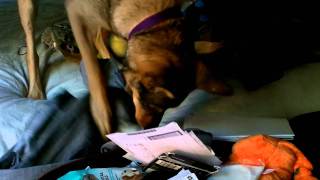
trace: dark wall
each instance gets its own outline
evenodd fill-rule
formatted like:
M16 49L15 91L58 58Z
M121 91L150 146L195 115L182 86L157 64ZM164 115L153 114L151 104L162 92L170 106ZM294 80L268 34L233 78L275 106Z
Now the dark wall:
M224 74L232 75L242 80L248 89L256 89L262 85L277 79L281 78L283 70L299 65L310 62L319 61L320 57L320 11L316 8L320 6L313 3L303 1L297 2L281 2L277 1L257 2L203 0L205 6L201 8L197 7L190 11L194 14L202 15L204 14L208 16L210 26L212 35L210 39L223 42L224 48L212 56L209 63L215 63L215 67L219 66L219 70Z

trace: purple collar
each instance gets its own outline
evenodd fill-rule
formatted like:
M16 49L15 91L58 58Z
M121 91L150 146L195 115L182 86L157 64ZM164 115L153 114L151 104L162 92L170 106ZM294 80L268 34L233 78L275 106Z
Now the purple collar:
M182 17L183 15L180 9L181 8L176 6L164 10L148 17L134 27L130 32L128 36L128 40L130 40L132 37L133 36L144 30L148 29L157 24L163 21L173 18Z

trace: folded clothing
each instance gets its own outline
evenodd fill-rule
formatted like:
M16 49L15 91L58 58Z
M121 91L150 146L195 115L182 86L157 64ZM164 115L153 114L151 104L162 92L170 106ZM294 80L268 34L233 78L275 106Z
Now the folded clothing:
M262 180L273 179L290 180L293 176L295 180L316 180L317 178L313 177L311 172L313 168L312 164L309 161L304 155L296 146L289 142L277 139L264 135L255 135L240 140L235 143L232 149L232 153L230 157L230 163L235 164L240 164L258 166L264 165L266 169L271 170L261 175L260 179Z

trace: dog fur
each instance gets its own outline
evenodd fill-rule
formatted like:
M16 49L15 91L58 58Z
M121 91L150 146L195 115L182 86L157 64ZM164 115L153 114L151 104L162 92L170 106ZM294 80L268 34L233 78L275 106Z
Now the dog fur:
M135 108L135 117L140 126L145 128L153 126L159 122L159 118L166 108L176 105L181 100L195 87L199 87L209 91L222 94L228 91L222 82L214 79L210 79L211 75L207 68L195 57L191 60L187 60L182 57L183 52L180 48L185 38L185 34L182 33L183 27L181 18L174 18L160 23L153 27L149 30L133 37L128 42L127 58L123 72L127 85L128 92L131 93ZM186 0L85 0L78 1L76 0L66 0L65 4L69 20L85 66L91 98L91 111L97 126L102 135L112 132L113 128L112 114L107 96L108 92L105 83L104 77L98 64L96 56L99 52L105 59L110 57L103 38L108 36L112 33L127 39L130 31L139 23L149 16L174 6L181 6ZM25 32L28 49L28 56L27 56L29 75L29 93L28 97L37 98L42 98L44 97L39 76L38 63L38 57L35 50L34 43L34 22L36 2L33 0L18 0L19 9L22 25ZM205 53L212 52L219 48L220 44L215 44L197 43L195 48Z

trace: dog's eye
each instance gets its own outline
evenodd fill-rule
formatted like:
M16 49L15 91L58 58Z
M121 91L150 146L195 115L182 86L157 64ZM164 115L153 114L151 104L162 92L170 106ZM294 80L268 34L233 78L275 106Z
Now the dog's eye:
M142 95L149 93L148 92L147 88L141 83L140 82L136 82L134 85L137 90L141 96Z
M148 104L148 108L152 110L153 111L160 113L163 112L164 109L156 105L152 104Z
M159 112L160 112L167 108L168 107L172 106L172 99L167 98L163 96L159 96L158 94L150 93L151 92L144 94L140 94L140 102L145 108L155 110Z

